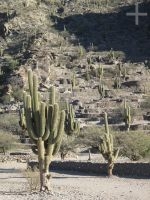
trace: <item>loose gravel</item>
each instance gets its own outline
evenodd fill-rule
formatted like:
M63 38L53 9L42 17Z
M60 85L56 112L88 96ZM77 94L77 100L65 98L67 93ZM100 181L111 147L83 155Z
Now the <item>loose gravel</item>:
M23 173L26 168L26 163L18 163L15 161L9 161L5 163L0 163L0 200L130 200L150 200L150 179L138 179L124 178L114 177L110 178L99 176L93 176L81 173L61 172L57 173L53 172L52 175L53 176L52 181L52 191L48 193L29 192L29 187L28 182L26 178Z

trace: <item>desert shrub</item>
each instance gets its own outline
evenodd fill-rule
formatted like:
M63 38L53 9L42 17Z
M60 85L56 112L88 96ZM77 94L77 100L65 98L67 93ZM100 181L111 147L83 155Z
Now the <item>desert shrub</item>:
M37 171L32 171L31 169L27 169L24 173L28 181L28 184L30 192L39 190L40 186L39 172Z
M15 133L15 134L19 133L20 128L19 125L18 120L19 122L18 116L17 114L9 113L4 113L6 114L1 114L0 117L0 129L6 131L8 132L6 133Z
M70 152L76 153L76 151L78 147L79 145L80 147L80 143L77 141L79 141L76 136L72 135L74 136L70 136L64 135L63 139L62 140L59 152L60 152L61 158L62 160L66 158L64 157Z
M2 66L2 72L6 74L9 74L13 72L13 71L18 69L19 63L18 61L10 57L11 58L7 58L5 59L6 61L6 65Z
M19 146L17 138L9 133L5 132L7 131L0 130L0 146L3 146L7 152L7 150L11 150L14 149L19 148L20 144Z
M4 95L0 98L1 103L5 104L9 104L11 100L11 96L8 94Z
M23 99L23 90L21 89L15 89L13 92L13 96L15 100L20 101L24 100Z
M103 135L104 131L104 129L102 128L100 128L96 126L90 126L92 127L87 127L81 130L81 132L78 138L77 137L78 143L79 143L84 146L87 146L98 147L101 140L101 136Z
M141 101L140 107L143 109L150 109L150 97L147 97L142 103Z
M121 149L120 152L121 155L129 158L130 160L135 161L140 160L138 159L144 158L150 155L150 135L144 132L138 132L130 131L132 132L128 132L120 133L120 132L115 134L115 141L118 146L120 146Z

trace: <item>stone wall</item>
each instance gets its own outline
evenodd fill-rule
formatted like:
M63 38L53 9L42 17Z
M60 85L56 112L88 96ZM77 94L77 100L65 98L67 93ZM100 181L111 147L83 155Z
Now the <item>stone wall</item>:
M106 163L98 163L84 162L66 161L61 162L59 161L54 161L51 163L50 170L67 171L73 171L89 173L93 173L99 175L107 175L107 167ZM116 163L114 170L114 175L120 176L137 177L150 178L150 163ZM30 162L29 165L31 167L37 166L37 163L35 162Z

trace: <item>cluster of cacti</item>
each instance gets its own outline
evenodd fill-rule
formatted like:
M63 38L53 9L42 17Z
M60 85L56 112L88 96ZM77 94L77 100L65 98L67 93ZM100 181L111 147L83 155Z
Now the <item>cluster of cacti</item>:
M127 106L126 99L124 101L124 119L126 130L129 131L130 129L131 121L131 117L130 106Z
M102 85L101 81L100 84L98 86L98 91L100 95L101 98L104 98L106 94L105 88L103 83Z
M75 115L74 110L72 105L67 103L66 115L65 122L65 132L68 136L75 135L79 134L80 130L79 121L78 123L75 119Z
M47 104L41 101L41 96L39 92L38 91L38 80L37 76L33 74L31 70L28 71L29 94L28 95L25 91L24 94L24 108L26 123L27 130L30 137L34 142L37 146L39 164L40 176L41 190L50 190L49 183L50 176L49 171L49 166L52 160L52 158L58 151L60 147L61 142L64 131L65 111L61 111L59 110L59 106L55 101L55 88L53 87L50 88L50 96L49 103ZM23 124L23 120L21 123Z
M108 163L108 176L111 176L112 174L112 170L113 172L114 165L118 157L119 153L119 149L115 149L114 146L113 141L113 137L111 133L110 134L109 129L108 122L107 113L104 114L105 122L105 133L103 138L101 138L101 142L99 146L100 153L101 153L104 158Z
M114 84L114 88L116 89L120 89L121 87L121 81L120 77L115 77Z

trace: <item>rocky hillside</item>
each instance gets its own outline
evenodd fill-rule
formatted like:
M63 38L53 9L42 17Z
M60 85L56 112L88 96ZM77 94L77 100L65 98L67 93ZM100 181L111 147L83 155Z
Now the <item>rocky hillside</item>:
M45 100L47 99L47 90L52 84L55 85L60 93L57 100L64 106L64 100L72 102L76 111L76 115L83 125L102 123L101 117L102 111L107 111L109 115L111 124L123 124L123 119L122 114L123 100L126 99L132 110L132 119L133 129L139 128L146 129L148 125L150 105L149 101L150 63L150 14L146 17L140 17L139 22L139 26L136 26L134 17L127 17L126 12L134 12L135 8L134 1L123 1L119 0L115 1L105 0L28 0L24 1L10 0L1 0L0 5L0 91L1 111L6 103L20 101L22 97L22 92L26 85L27 69L31 68L39 75L40 86L39 90L41 91ZM150 13L150 0L142 1L139 5L139 10L142 12ZM102 86L103 94L100 94L97 87ZM103 73L101 77L101 69Z

